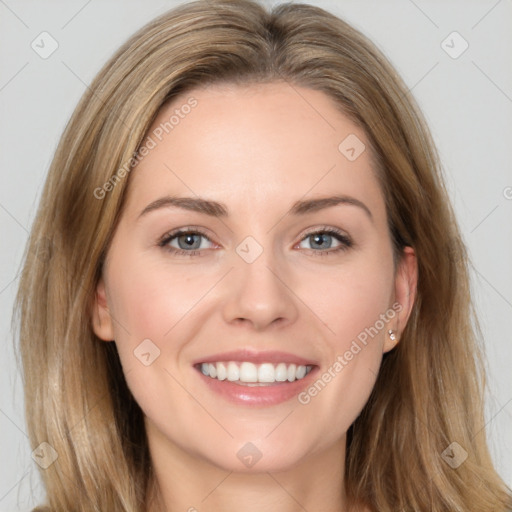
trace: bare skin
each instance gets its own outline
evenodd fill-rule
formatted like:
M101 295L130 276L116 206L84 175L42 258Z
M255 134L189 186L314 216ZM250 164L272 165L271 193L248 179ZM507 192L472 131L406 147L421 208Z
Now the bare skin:
M410 314L417 282L415 252L408 247L395 270L384 200L372 165L365 133L340 112L325 93L280 83L245 86L222 85L190 91L162 109L149 134L192 96L198 103L145 157L131 173L127 201L111 245L97 292L93 323L96 335L107 342L115 340L129 387L144 413L156 481L151 510L184 511L348 511L343 483L346 432L364 406L375 383L383 353L394 348ZM330 370L331 379L318 393L299 401L297 396L270 406L234 403L210 389L194 363L204 357L243 348L260 351L280 350L315 362L317 379ZM199 198L223 203L227 215L216 216L168 204L140 214L148 205L165 196ZM344 201L299 213L289 211L296 202L343 195ZM351 161L337 146L352 133L367 147ZM262 456L250 467L237 455L251 442ZM134 353L145 339L152 340L145 353L160 355L147 367ZM379 332L356 352L353 343L362 332L373 325ZM193 234L164 238L180 227ZM346 354L341 370L333 367L338 356ZM260 255L249 263L245 255ZM390 329L396 332L395 341L388 335Z

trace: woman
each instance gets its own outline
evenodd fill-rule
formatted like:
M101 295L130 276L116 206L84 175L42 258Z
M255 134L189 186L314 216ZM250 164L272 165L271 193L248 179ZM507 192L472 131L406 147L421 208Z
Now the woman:
M494 470L486 445L482 405L482 371L473 327L465 251L442 180L439 162L423 118L393 68L368 40L344 22L318 8L300 4L278 6L270 13L254 2L197 1L164 14L133 36L103 68L80 102L62 138L51 167L31 237L18 298L28 421L32 444L40 449L49 510L155 511L168 510L504 511L511 507L509 491Z

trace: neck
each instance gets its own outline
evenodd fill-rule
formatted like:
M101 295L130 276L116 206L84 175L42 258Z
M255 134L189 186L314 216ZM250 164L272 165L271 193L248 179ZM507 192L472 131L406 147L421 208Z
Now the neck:
M336 446L331 446L327 451L306 456L292 467L278 472L266 471L237 472L221 468L182 450L167 440L163 443L154 436L148 436L153 469L153 476L150 486L148 512L212 512L220 510L224 512L259 512L263 509L270 512L297 512L307 510L321 510L325 512L348 512L343 481L344 481L345 436Z

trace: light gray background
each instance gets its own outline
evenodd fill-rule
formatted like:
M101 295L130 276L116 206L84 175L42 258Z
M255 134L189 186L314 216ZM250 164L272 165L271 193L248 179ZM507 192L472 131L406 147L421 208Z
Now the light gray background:
M426 115L443 160L449 189L474 266L473 284L487 349L490 391L487 404L488 436L496 466L508 485L512 485L512 227L512 175L510 157L512 126L512 0L452 1L401 0L387 1L353 0L341 1L315 0L310 2L343 17L372 38L391 60L410 88ZM0 267L0 329L3 356L0 361L0 511L28 510L40 500L42 491L25 431L21 382L14 357L10 320L12 303L17 286L20 261L48 167L60 135L79 98L103 63L130 34L154 17L178 4L171 0L133 1L110 0L34 1L0 0L0 173L0 214L1 236ZM30 46L42 31L48 31L60 46L49 58L43 60ZM455 30L469 43L469 48L455 60L446 53L440 43ZM458 51L461 42L451 38L446 43Z

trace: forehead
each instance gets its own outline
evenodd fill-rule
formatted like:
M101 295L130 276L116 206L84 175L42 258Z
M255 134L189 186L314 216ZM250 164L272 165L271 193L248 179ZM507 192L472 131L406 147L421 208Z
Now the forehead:
M147 203L164 194L196 195L231 202L234 208L252 207L277 201L289 203L306 195L318 195L334 192L360 196L382 208L382 200L367 140L363 130L342 113L333 100L323 92L283 82L243 85L223 84L194 89L182 94L161 109L147 134L148 147L152 147L131 173L127 205Z

